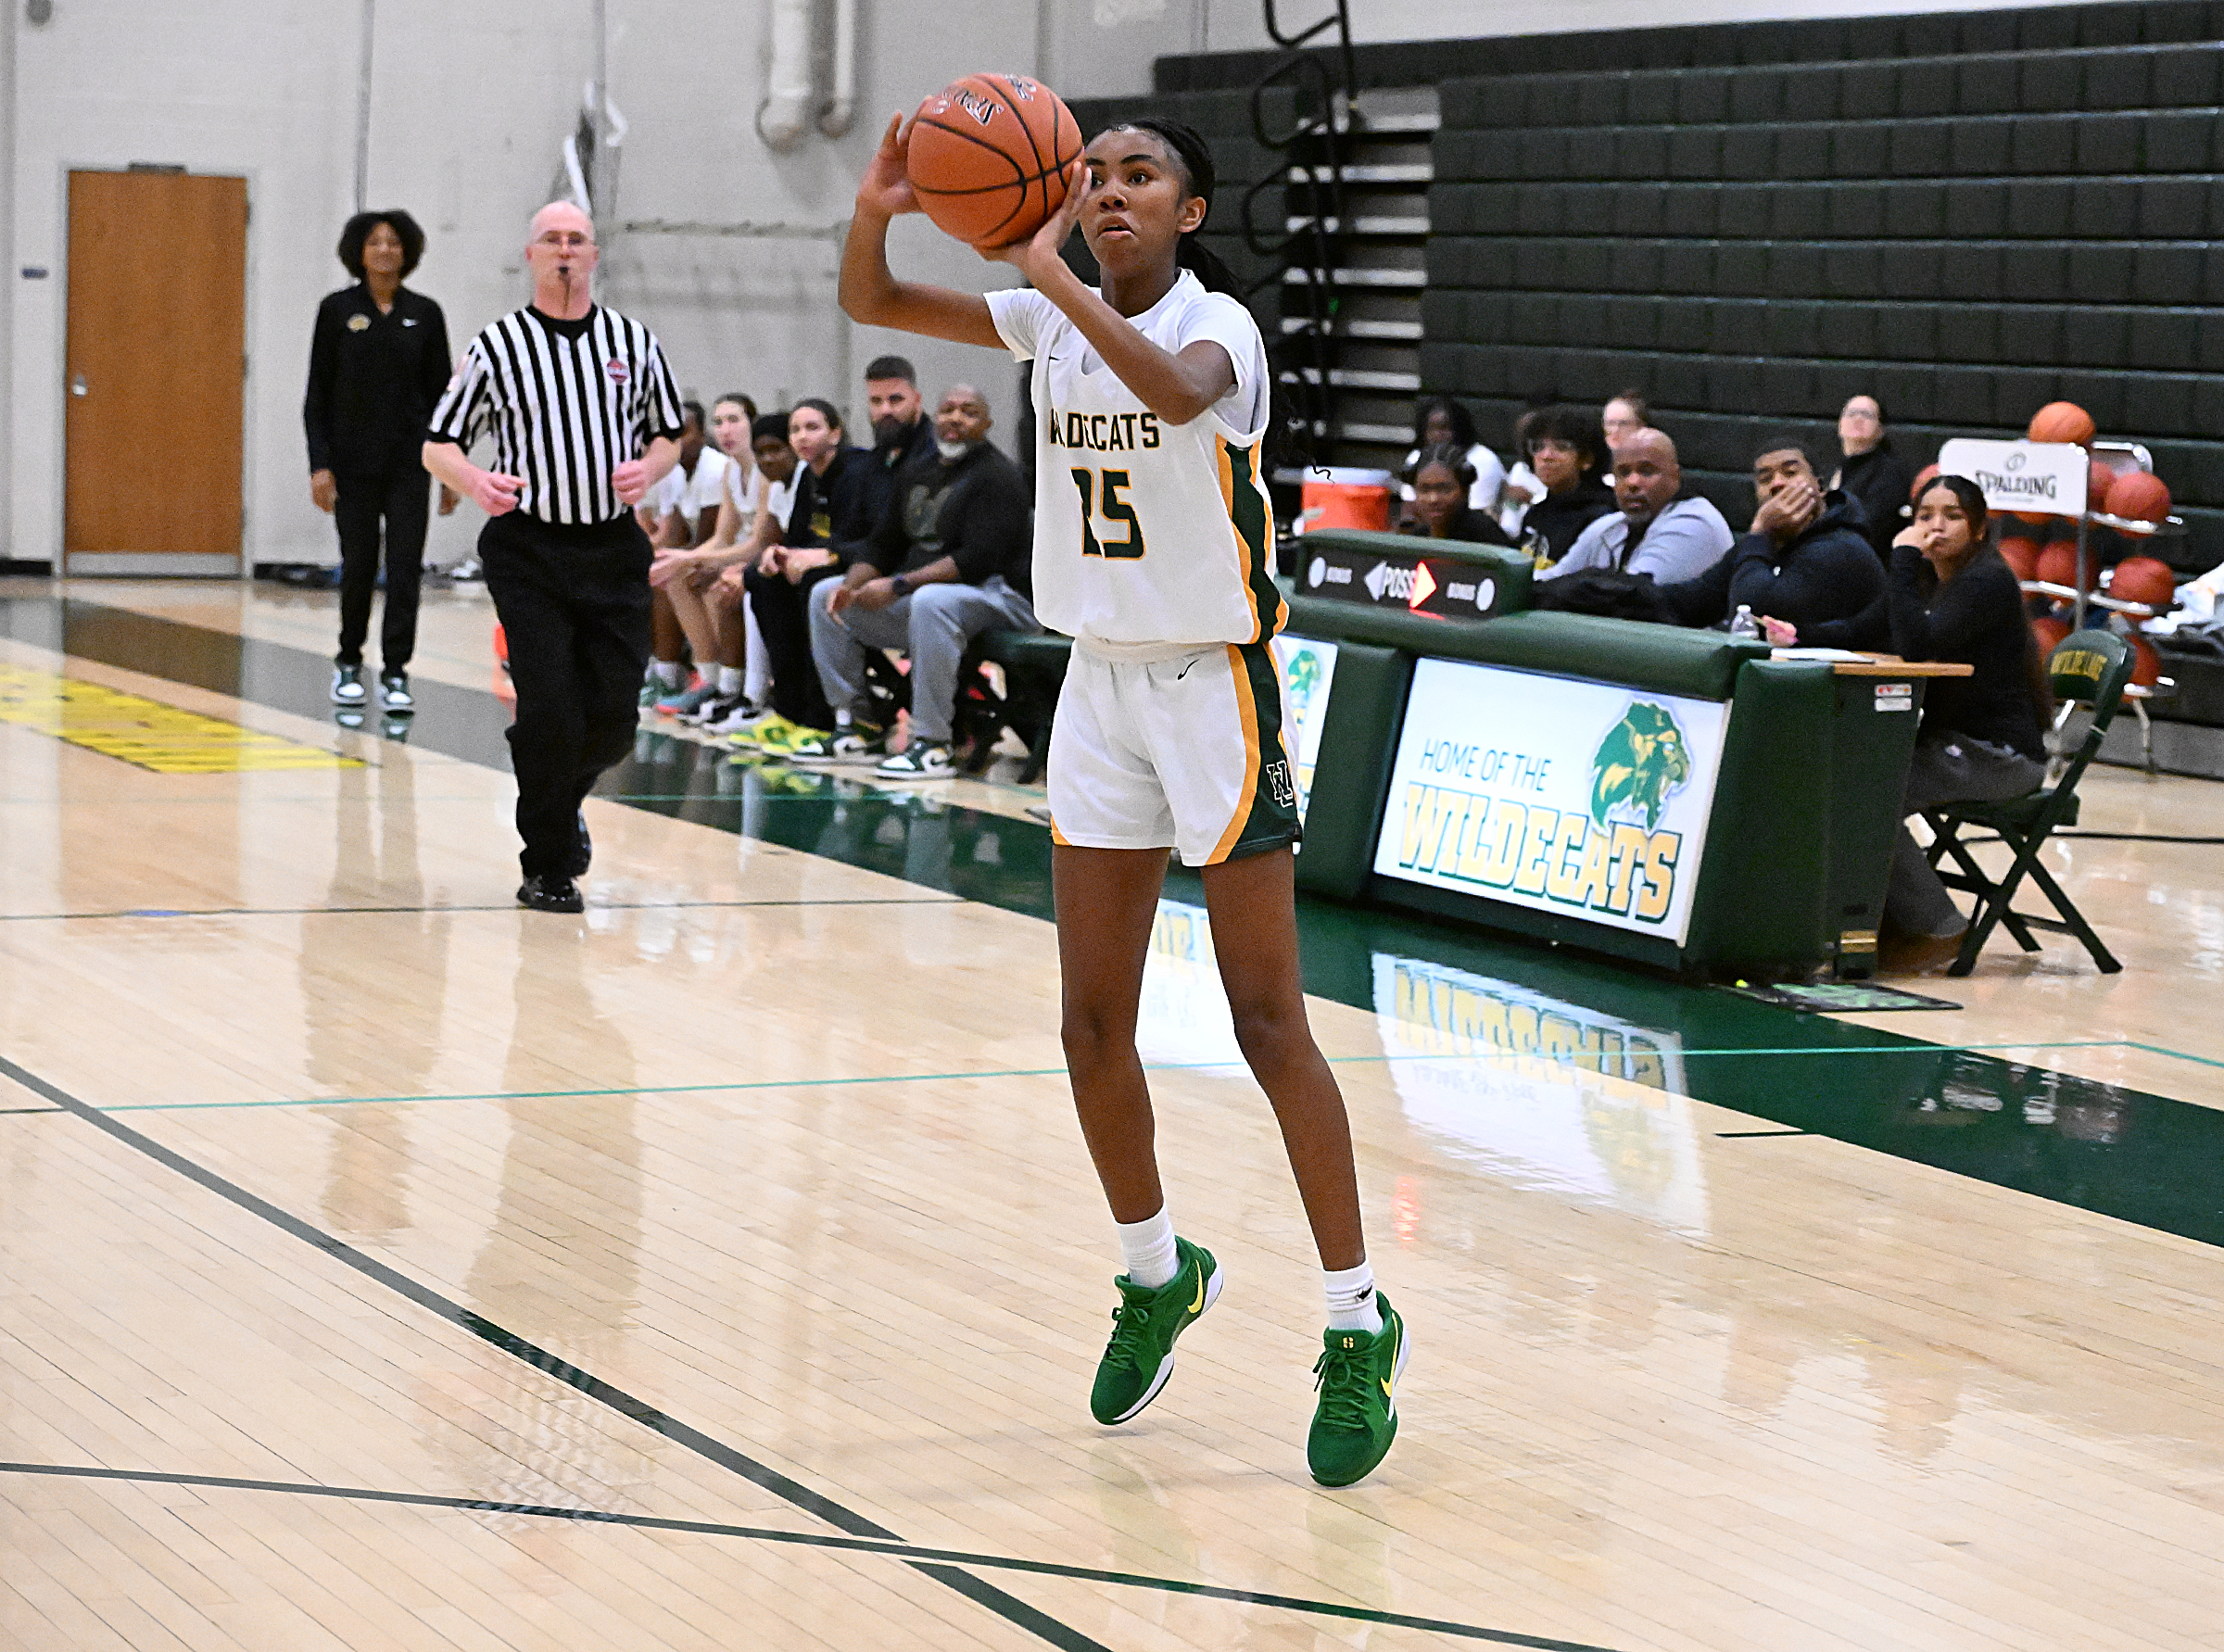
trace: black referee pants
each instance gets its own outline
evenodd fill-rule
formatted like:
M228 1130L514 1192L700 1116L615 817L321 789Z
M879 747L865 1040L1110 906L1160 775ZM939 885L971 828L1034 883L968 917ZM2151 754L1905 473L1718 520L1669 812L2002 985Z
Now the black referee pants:
M512 511L488 520L479 540L479 557L507 643L517 713L508 734L518 788L515 826L524 844L519 859L524 876L564 876L575 851L577 811L600 773L629 754L638 717L638 696L650 649L651 548L631 514L600 524L561 527Z
M790 583L784 574L763 575L752 565L743 578L772 675L771 703L776 713L805 727L825 730L833 727L834 718L813 659L809 613L811 590L820 580L840 575L840 568L829 566L806 571L800 583Z
M382 517L386 574L385 607L381 630L382 672L404 672L413 654L420 598L423 553L427 530L431 478L419 462L385 473L368 475L335 471L336 500L334 513L340 541L342 570L340 592L341 623L336 664L361 666L381 558Z

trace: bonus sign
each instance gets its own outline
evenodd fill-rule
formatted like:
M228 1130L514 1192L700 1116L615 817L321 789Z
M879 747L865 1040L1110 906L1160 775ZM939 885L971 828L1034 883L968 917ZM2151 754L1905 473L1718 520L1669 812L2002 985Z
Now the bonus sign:
M1380 875L1667 938L1681 945L1686 939L1729 712L1727 704L1451 661L1424 658L1415 668L1373 869Z

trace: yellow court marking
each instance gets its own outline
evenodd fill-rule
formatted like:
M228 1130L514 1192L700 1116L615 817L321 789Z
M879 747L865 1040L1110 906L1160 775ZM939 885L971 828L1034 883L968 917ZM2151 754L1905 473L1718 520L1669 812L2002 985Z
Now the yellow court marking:
M361 760L246 728L226 720L186 711L146 698L51 673L0 663L0 723L16 725L162 774L202 774L362 767Z

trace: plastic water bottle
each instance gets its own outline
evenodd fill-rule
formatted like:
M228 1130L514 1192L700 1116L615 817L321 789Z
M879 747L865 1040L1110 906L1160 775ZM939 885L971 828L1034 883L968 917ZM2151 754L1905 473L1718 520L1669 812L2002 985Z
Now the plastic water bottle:
M1738 609L1728 626L1728 633L1731 637L1761 640L1763 637L1762 627L1750 606L1741 604Z

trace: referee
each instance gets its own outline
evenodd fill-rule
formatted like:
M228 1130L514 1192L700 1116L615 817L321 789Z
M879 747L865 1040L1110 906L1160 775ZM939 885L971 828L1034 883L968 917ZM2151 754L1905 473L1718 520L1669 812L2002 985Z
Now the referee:
M423 458L432 474L488 513L478 552L505 637L518 704L509 736L518 788L516 826L524 843L519 903L539 911L578 913L585 905L575 879L587 870L590 851L580 805L598 776L630 750L650 643L651 549L631 510L675 465L683 422L677 391L655 336L639 323L592 303L589 282L599 256L590 219L575 206L556 202L534 216L524 254L535 282L532 304L497 321L474 338L433 414ZM494 470L480 469L467 456L472 443L490 432L496 443Z

